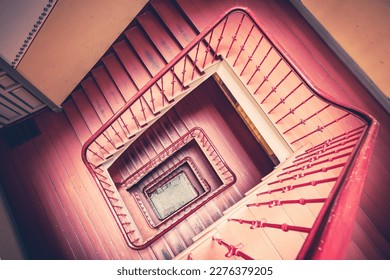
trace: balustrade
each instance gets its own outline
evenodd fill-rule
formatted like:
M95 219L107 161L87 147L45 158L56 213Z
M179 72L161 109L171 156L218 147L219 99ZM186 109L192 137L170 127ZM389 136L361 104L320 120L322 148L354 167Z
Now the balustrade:
M330 183L334 184L330 198L278 200L248 204L249 207L267 205L277 206L288 204L324 203L324 207L312 228L254 220L230 219L241 224L248 224L255 228L271 227L287 231L293 230L310 234L298 258L311 257L313 251L318 253L316 240L329 226L326 213L330 213L331 209L356 209L357 202L352 205L343 205L345 193L339 190L352 183L359 194L363 185L364 167L372 149L377 130L377 122L365 112L338 103L322 91L314 87L312 83L294 63L289 56L277 43L271 34L264 33L260 22L249 9L242 8L234 8L220 15L213 24L203 31L137 93L84 144L82 154L83 161L101 189L117 220L130 215L119 211L125 210L116 196L116 192L102 173L102 164L116 152L143 127L148 125L160 112L188 87L191 82L198 78L195 74L200 66L202 71L220 59L229 58L230 65L243 80L245 71L249 72L249 78L242 83L255 88L250 90L259 105L279 130L281 134L294 150L301 141L311 142L326 129L333 135L339 135L319 143L313 142L314 146L298 156L292 164L282 169L278 175L278 180L268 183L278 187L257 194L257 196L278 192L283 193L294 189ZM170 155L181 145L195 137L207 154L208 158L218 166L218 173L227 182L235 182L235 175L223 164L223 159L202 132L191 132L135 173L127 183L134 182L143 176L150 169ZM228 256L238 256L248 259L252 259L234 246L227 244L221 239L214 238L219 244L228 248ZM304 111L315 101L325 102L324 106L306 116ZM323 245L321 254L325 254L337 235L328 234ZM340 169L337 176L323 178L321 174L334 169ZM229 18L238 15L236 27L228 26ZM348 127L349 118L355 118L360 125L356 127ZM161 93L161 106L157 106L156 88ZM310 122L310 130L297 129ZM130 122L135 123L136 131L129 130ZM131 236L131 242L140 242L139 237ZM134 228L131 232L126 229L123 234L137 234ZM330 249L328 256L335 257L339 256ZM239 60L244 62L241 70L237 70ZM287 181L298 180L297 184L283 184ZM334 204L336 194L341 196L337 205ZM321 169L307 170L317 165L322 165ZM129 225L127 221L120 221L121 226ZM321 115L327 115L326 121L321 120ZM121 136L121 132L118 128L122 130L127 139ZM339 133L339 125L345 132ZM312 175L308 181L304 182L308 175ZM177 78L175 73L181 73L181 77ZM353 223L349 223L346 227L351 228ZM338 111L332 114L331 108ZM336 159L342 162L333 164ZM336 232L342 228L332 229ZM131 118L125 117L128 112ZM264 89L268 85L271 90ZM201 49L206 51L203 56ZM180 82L181 87L175 85ZM191 75L185 75L191 71ZM247 56L246 60L241 58ZM165 99L169 100L167 105Z

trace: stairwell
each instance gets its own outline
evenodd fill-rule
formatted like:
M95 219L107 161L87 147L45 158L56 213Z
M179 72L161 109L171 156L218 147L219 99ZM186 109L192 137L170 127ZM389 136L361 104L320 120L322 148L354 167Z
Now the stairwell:
M154 83L149 82L200 33L189 19L195 15L175 2L163 0L151 2L107 52L63 105L66 114L82 143L86 143L95 132L101 133L87 148L87 158L96 175L96 179L122 233L131 249L138 250L141 258L148 259L196 258L203 259L224 259L223 248L218 246L213 238L221 238L233 244L244 243L243 251L257 259L292 259L296 258L310 230L314 225L347 161L357 146L364 127L363 122L353 114L330 104L313 94L312 90L272 44L244 14L238 13L220 22L213 31L206 36ZM168 111L215 72L215 68L222 59L227 62L250 94L253 101L266 115L294 153L289 157L239 202L239 196L226 203L222 198L197 209L195 215L187 216L172 229L164 226L156 231L164 233L148 243L149 234L145 235L142 228L150 230L146 224L140 226L139 215L130 212L121 194L127 191L120 186L134 172L153 158L157 151L175 143L174 132L165 137L163 131L173 129L180 138L187 130L180 122L172 123L173 114ZM161 146L142 146L142 138L157 139ZM290 230L288 226L309 228L308 232ZM279 229L265 227L266 222L280 225ZM216 211L207 210L221 203L225 205ZM132 105L124 111L123 106L130 101ZM137 148L145 151L131 156ZM117 118L111 119L119 110L122 114ZM107 129L101 129L106 122L111 122ZM244 222L252 223L253 230ZM210 218L210 213L219 213L215 216ZM223 38L234 38L224 42Z

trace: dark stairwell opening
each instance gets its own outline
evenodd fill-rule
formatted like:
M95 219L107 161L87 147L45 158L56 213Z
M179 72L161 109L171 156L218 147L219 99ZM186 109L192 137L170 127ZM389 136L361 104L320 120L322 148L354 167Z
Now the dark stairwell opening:
M260 180L272 171L275 165L271 154L265 150L254 135L254 130L249 129L247 124L214 78L211 77L178 103L150 127L112 164L108 170L119 192L143 239L147 242L155 236L172 228L190 215L197 215L201 223L190 231L193 237L222 216L225 210L236 203L252 188L262 181ZM186 135L192 135L193 140L180 141ZM212 146L201 145L206 137ZM173 145L175 149L170 150Z

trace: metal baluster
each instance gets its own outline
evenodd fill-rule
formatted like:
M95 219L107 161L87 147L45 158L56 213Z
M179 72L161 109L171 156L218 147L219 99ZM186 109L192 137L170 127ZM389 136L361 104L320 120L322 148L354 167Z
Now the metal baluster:
M131 134L128 128L128 126L124 121L121 115L119 118L119 119L122 123L122 125L120 126L124 127L127 132L129 136L126 137L130 138L131 136Z
M155 104L154 102L155 100L153 96L153 92L152 87L153 89L152 85L149 90L150 92L150 100L152 104L153 112L155 112Z
M95 171L95 175L96 174L99 181L104 180L108 180L108 178L102 174L99 173ZM102 179L98 178L100 177L104 179Z
M165 90L164 85L164 77L165 76L161 77L161 90L160 92L162 96L162 104L163 108L165 106L164 103Z
M301 83L293 89L286 97L280 99L280 102L275 105L268 113L269 114L271 114L280 104L285 103L285 102L287 99L288 98L303 84L303 82L299 82Z
M115 201L116 202L120 201L119 200L118 198L112 197L107 195L107 197L111 200Z
M132 118L134 121L137 127L137 129L140 129L140 125L131 107L129 107L129 110L132 116Z
M262 65L266 59L273 48L272 45L267 52L266 54L261 61L256 67L255 71L254 72L250 78L247 82L246 85L250 85L249 84L255 75L260 69Z
M111 190L106 187L105 187L100 184L100 187L104 190L106 197L108 198L111 196L107 193L114 194L115 194L115 192ZM100 183L101 183L103 182L99 180Z
M213 34L214 30L215 29L211 30L210 35L210 37L207 47L206 46L205 56L202 67L204 70L206 62L209 51L210 53L211 48L210 44L211 44Z
M123 139L120 135L120 133L116 130L114 126L113 125L111 126L114 132L114 136L115 134L119 139L121 142L122 143L123 143ZM117 120L118 123L121 128L120 122L119 124L119 120Z
M282 58L280 58L278 62L274 65L270 72L265 76L264 77L263 81L262 81L258 87L254 92L255 95L257 92L265 82L266 80L267 82L270 76L280 63L282 60Z
M193 62L193 69L191 79L192 81L194 78L194 77L197 66L198 59L199 49L201 42L197 44L195 58Z
M308 203L324 203L326 200L326 198L321 198L311 199L299 198L301 199L291 200L272 200L265 202L258 202L254 203L246 204L247 207L254 207L267 206L270 208L272 208L276 206L281 206L287 204L299 204L304 205Z
M297 156L298 157L305 155L319 149L322 149L324 145L325 146L330 146L335 143L337 143L341 141L357 135L360 135L363 131L363 130L366 126L367 125L363 125L354 129L341 134L337 136L327 140L322 143L319 144L312 147L305 152L305 154Z
M145 110L142 100L144 98L140 97L139 100L141 106L141 110L143 114L144 118L145 123L147 121L146 116Z
M285 224L287 223L282 224L268 223L267 224L266 219L258 220L248 220L238 219L233 218L228 220L231 221L237 222L241 224L247 224L251 225L250 229L263 228L274 228L283 230L285 232L292 230L290 231L295 231L309 233L311 229L306 227L297 226L291 225Z
M346 146L342 147L342 148L327 152L328 153L324 153L320 152L311 156L311 157L300 159L298 160L300 161L293 161L294 164L288 167L286 167L282 170L286 170L300 165L308 162L312 162L321 158L328 156L332 154L338 153L344 150L345 150L356 147L355 146L356 144L357 143ZM358 139L353 139L356 140Z
M330 162L341 158L349 156L352 152L348 152L334 157L330 157L326 159L317 162L313 162L316 160L320 158L321 157L315 157L314 159L305 161L295 165L293 166L298 166L307 162L311 162L310 163L301 167L298 167L294 169L281 173L278 175L276 176L278 177L295 172L301 170L306 170L315 166L326 162Z
M110 154L107 149L106 149L99 143L95 140L94 142L95 142L100 149L104 151L109 155L110 155Z
M104 158L98 154L96 153L98 152L93 151L89 146L87 150L93 154L95 156L102 160L104 160Z
M231 245L227 243L221 239L213 236L212 239L212 240L217 242L218 244L223 246L228 249L228 251L225 255L225 257L229 258L233 256L237 256L242 258L246 260L254 260L254 259L240 250L243 246L242 244L235 245Z
M336 169L345 166L346 163L345 162L321 168L312 171L306 172L304 172L297 174L296 175L284 178L268 183L268 185L271 185L280 183L291 180L295 180L310 175L323 172L324 173L328 171L329 170Z
M184 88L184 82L186 70L187 59L187 55L186 57L185 55L184 62L182 73L182 82L181 80L182 86L182 91Z
M315 96L313 95L310 96L306 99L304 100L294 108L293 109L289 109L289 112L287 113L274 123L277 124L289 115L292 114L294 114L297 109L303 105L312 98ZM263 99L262 103L264 101Z
M214 62L218 52L219 51L219 47L221 42L223 38L223 36L229 16L227 16L224 21L223 27L220 35L218 39L218 42L213 56L212 63Z
M255 26L256 25L252 25L252 26L249 32L248 33L246 38L242 45L240 46L240 50L233 64L233 66L234 68L241 54L244 50L247 42L252 33ZM261 42L264 37L265 36L262 36L256 46L251 56L249 56L246 64L244 68L240 74L240 76L241 76L245 68L249 62L250 61L251 61L254 54Z
M102 187L105 192L109 192L113 194L115 193L115 192L107 188L103 187Z
M173 99L174 95L174 88L175 84L176 80L175 82L175 78L174 65L171 69L172 77L172 82L171 80L172 87L171 96ZM184 87L184 86L183 84L182 87L182 91Z
M245 17L245 14L243 14L241 18L240 22L237 29L236 30L235 34L232 37L232 41L230 45L227 53L225 57L225 58L229 58L228 57L233 45L237 40L237 35L242 25L243 21Z
M330 104L328 104L318 111L314 113L305 119L301 119L300 122L299 122L282 133L285 134L289 132L299 126L299 125L306 124L307 120L308 121L315 116L316 116L322 112L323 111L330 107Z
M261 192L256 194L257 196L266 195L277 192L281 192L283 193L299 188L311 186L315 186L320 184L332 182L336 182L338 178L339 177L331 177L329 178L321 179L317 180L313 180L309 182L303 182L305 183L287 185L282 187L266 191Z
M319 126L313 131L304 135L301 137L291 142L290 144L293 144L313 134L317 132L319 132L323 131L323 129L333 124L350 115L350 113L348 113L344 115L323 126Z
M116 150L116 147L112 139L110 138L112 137L107 136L104 131L102 134L106 139L108 143L110 143ZM106 132L108 133L107 130Z

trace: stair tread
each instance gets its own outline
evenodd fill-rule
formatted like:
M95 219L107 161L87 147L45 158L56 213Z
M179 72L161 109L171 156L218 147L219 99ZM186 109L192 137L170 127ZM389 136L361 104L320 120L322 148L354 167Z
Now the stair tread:
M183 17L177 9L172 1L165 0L163 1L152 1L151 3L153 7L157 12L166 25L175 36L180 43L182 47L187 46L197 35L197 34Z
M88 140L91 135L91 133L86 122L83 118L74 101L75 100L69 99L71 100L66 101L62 106L77 135L79 139L81 144L83 144Z
M229 7L228 2L230 1L222 1L222 2L203 0L205 1L189 1L177 0L178 5L185 14L191 21L198 30L202 30L206 28L210 24L210 20L214 19L222 12L227 9L222 7L226 4L225 6ZM205 9L201 7L210 6L210 8Z
M151 43L140 28L134 27L124 32L127 38L141 59L143 63L149 71L153 77L154 76L167 64L162 57L154 48Z
M185 260L189 258L196 260L226 260L230 259L224 255L229 251L223 246L221 246L211 238L216 237L220 238L219 232L214 229L206 234L193 245L189 247L175 258L179 260ZM231 259L235 259L233 256Z
M110 106L113 112L117 112L120 108L122 108L125 103L124 99L111 78L108 73L104 66L100 66L100 67L95 68L91 71L94 78L100 89Z
M139 22L146 33L153 42L156 47L167 62L171 61L181 50L178 44L171 36L166 30L163 26L153 14L152 12L147 12L137 17L138 22Z
M199 32L195 31L191 25L187 21L175 5L175 4L170 1L155 1L151 3L151 4L162 20L172 33L183 49L191 42L195 39ZM192 60L192 62L196 62L197 68L191 67L191 69L187 67L187 71L186 75L199 75L203 67L204 54L207 50L206 45L203 40L200 44L189 52L189 56ZM212 61L212 56L208 55L206 62L204 66L211 65Z
M102 121L101 121L89 100L83 90L77 90L72 93L72 97L75 102L76 105L84 119L91 132L92 133L96 132L102 125Z
M120 91L125 100L125 101L129 101L138 91L138 89L133 82L126 71L121 63L118 59L113 53L102 58L103 62L107 68L110 74L116 85Z
M81 82L81 83L93 107L97 113L102 122L102 123L106 123L114 114L113 109L98 86L94 79L91 77ZM114 148L109 152L113 153L117 151L115 147L121 147L127 138L127 135L123 127L123 123L118 120L114 122L107 128L105 132L108 139L106 140L111 142L108 145L109 148ZM113 102L113 107L118 107L118 105L113 98L108 99ZM121 100L123 105L124 101Z
M83 89L87 96L102 122L105 123L113 114L113 112L107 101L103 95L103 94L92 77L89 77L81 82Z
M182 49L178 43L171 36L152 12L147 12L136 18L137 19L148 36L163 57L166 62L170 62L180 53ZM177 82L187 84L192 80L192 76L193 70L192 62L187 58L180 60L175 66L174 70L177 78ZM194 73L194 78L199 78L199 71L196 67L196 71ZM183 78L183 67L186 70Z
M151 75L128 44L124 41L121 41L113 45L113 47L123 65L134 82L138 89L140 89L151 79Z

